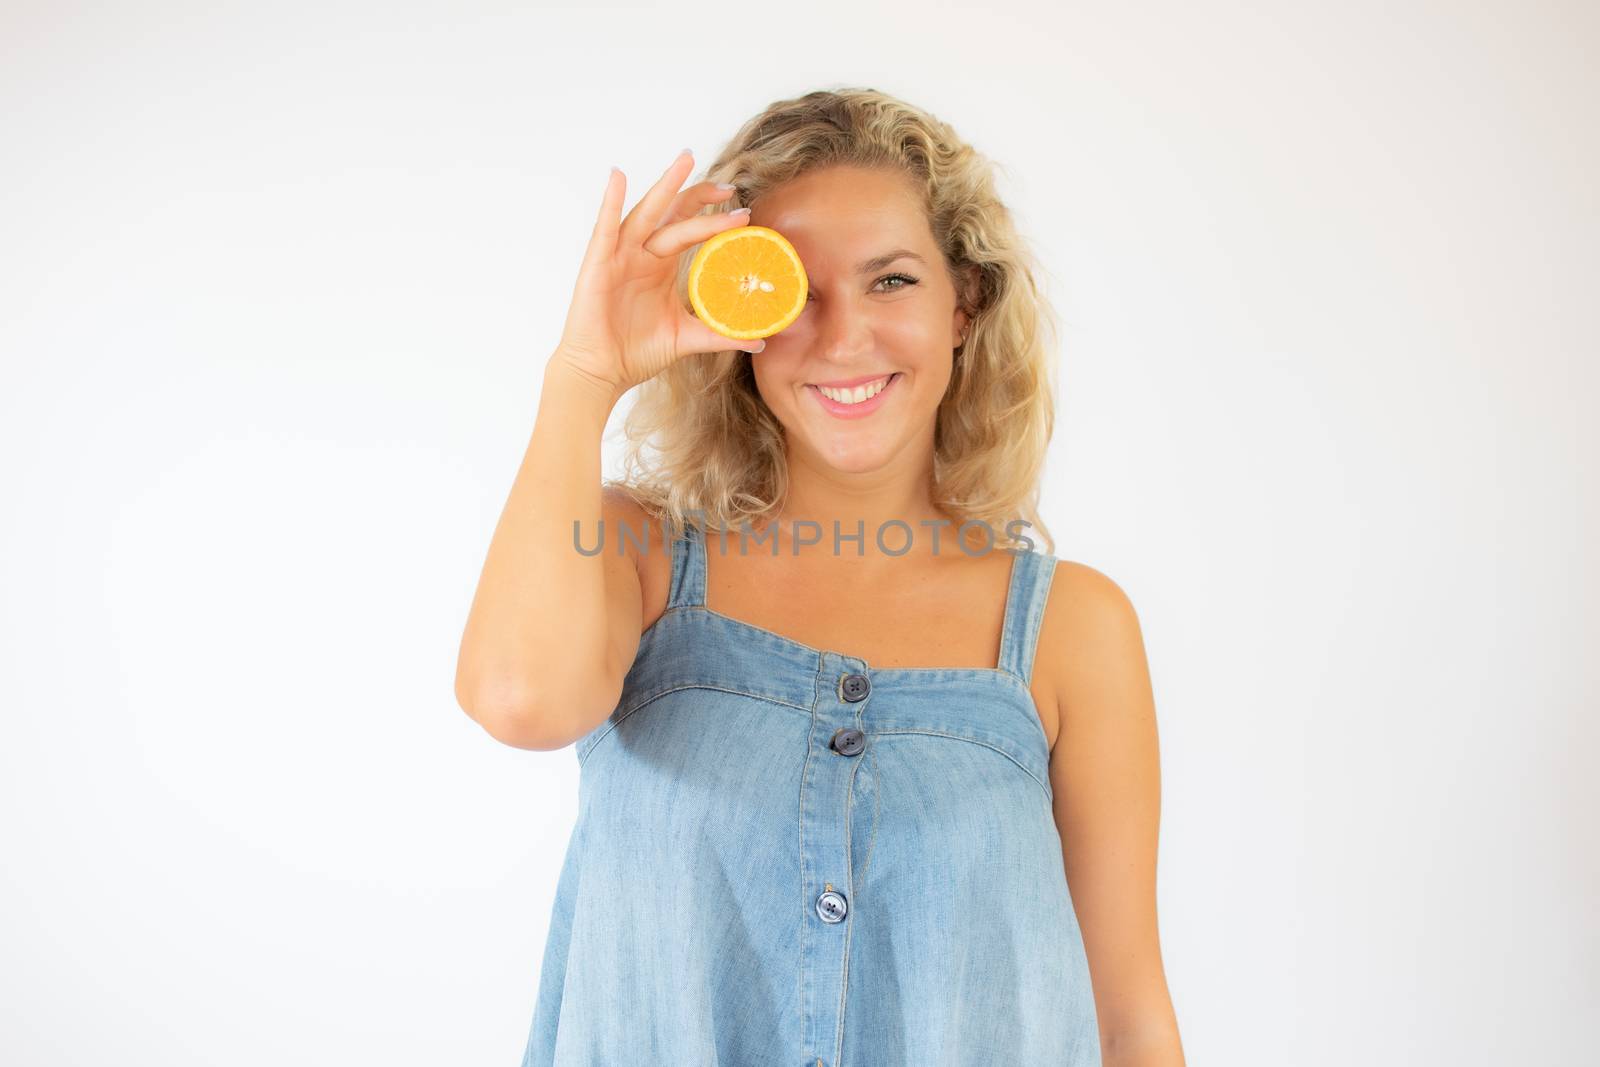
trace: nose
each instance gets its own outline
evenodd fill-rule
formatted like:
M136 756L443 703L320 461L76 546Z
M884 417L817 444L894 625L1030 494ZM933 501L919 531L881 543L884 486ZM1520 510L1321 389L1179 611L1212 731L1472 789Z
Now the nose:
M818 307L813 321L815 354L825 362L843 367L859 365L872 349L874 335L871 310L847 300L835 300Z

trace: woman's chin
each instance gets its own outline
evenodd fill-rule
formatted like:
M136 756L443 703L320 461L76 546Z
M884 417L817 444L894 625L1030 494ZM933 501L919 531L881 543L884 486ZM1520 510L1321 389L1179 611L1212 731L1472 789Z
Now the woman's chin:
M868 473L882 468L888 463L894 451L887 441L880 440L877 435L835 434L818 439L815 435L808 438L810 449L818 461L828 469L847 474Z

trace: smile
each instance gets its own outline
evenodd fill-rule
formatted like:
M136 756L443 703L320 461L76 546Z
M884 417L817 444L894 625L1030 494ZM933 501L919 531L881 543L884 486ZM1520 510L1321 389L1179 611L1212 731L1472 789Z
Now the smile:
M899 371L888 376L849 388L834 388L812 385L807 387L826 411L839 417L858 417L869 413L881 405L892 386L902 376Z

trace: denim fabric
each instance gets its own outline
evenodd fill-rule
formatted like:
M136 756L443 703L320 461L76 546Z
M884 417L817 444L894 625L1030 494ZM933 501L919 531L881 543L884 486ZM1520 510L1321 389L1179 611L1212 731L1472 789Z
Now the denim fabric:
M1056 558L1032 550L1014 555L998 666L993 668L874 668L863 659L811 647L705 608L704 535L689 525L675 539L667 610L644 634L616 710L573 747L580 764L579 811L559 878L523 1067L666 1064L735 1067L960 1067L1100 1064L1100 1048L1090 978L1052 812L1047 743L1027 681ZM865 748L849 756L829 745L845 726L864 732ZM866 698L848 702L842 680L854 673L871 682Z

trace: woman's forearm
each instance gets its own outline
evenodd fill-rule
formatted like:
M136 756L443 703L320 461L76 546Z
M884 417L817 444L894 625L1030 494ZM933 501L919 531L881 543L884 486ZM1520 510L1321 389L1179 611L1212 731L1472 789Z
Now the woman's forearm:
M1101 1030L1102 1067L1186 1067L1176 1018L1169 1003L1165 1010L1137 1020L1120 1021L1110 1028Z

